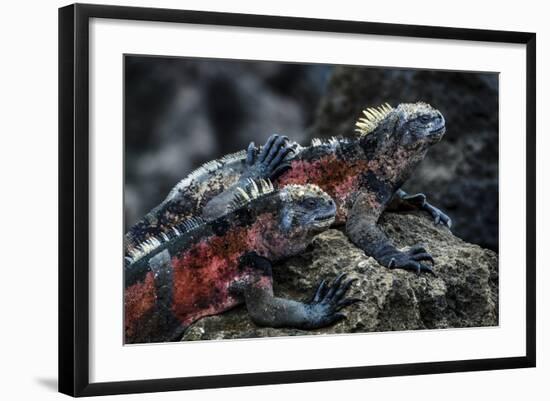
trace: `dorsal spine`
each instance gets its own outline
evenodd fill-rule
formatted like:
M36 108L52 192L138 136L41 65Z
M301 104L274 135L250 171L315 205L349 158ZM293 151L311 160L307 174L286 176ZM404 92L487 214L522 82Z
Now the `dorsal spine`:
M171 230L167 233L163 232L159 235L155 237L151 237L137 245L137 246L128 252L130 256L126 256L125 259L129 264L134 263L153 252L162 245L170 241L194 230L204 224L205 220L200 217L193 217L182 222L176 226L171 228Z
M370 133L376 129L380 123L382 121L395 109L387 103L384 104L384 105L376 107L367 108L362 112L364 116L357 121L356 126L356 131L361 135L366 135Z
M228 163L240 160L243 160L246 156L246 150L242 150L237 152L229 154L224 156L219 159L210 161L205 163L190 173L175 186L168 196L167 200L171 199L172 197L176 195L178 191L182 190L190 185L193 181L197 180L205 175L207 175L217 171L218 170Z
M248 179L246 185L237 188L236 192L233 198L229 203L226 212L228 213L245 206L254 200L272 193L275 191L273 184L269 179L260 179L256 180L252 179Z

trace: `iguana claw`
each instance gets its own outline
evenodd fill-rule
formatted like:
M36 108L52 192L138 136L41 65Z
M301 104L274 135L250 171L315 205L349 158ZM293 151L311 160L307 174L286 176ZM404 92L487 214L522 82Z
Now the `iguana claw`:
M392 251L387 253L379 258L379 262L391 269L402 269L416 272L418 274L426 272L436 276L433 268L421 262L427 261L434 265L434 259L422 245L414 245L406 251L400 251L392 247Z
M253 141L248 145L246 160L247 170L241 178L267 178L274 179L285 171L290 168L290 164L284 162L288 154L294 151L293 147L289 145L288 138L285 136L274 135L270 136L266 143L259 152Z
M452 225L452 221L451 218L439 209L432 205L426 202L423 208L425 210L433 216L435 225L440 224L445 225L450 229Z
M428 202L425 194L419 193L412 195L407 194L404 190L399 190L397 194L402 200L408 202L413 205L420 209L427 211L433 217L435 225L440 224L445 225L449 228L451 228L452 224L451 218L439 209Z
M309 315L311 328L317 328L327 326L333 324L346 318L346 317L340 310L350 305L364 301L358 298L344 298L351 285L358 279L345 280L346 274L342 272L334 281L332 285L328 285L325 280L320 283L310 303L307 304Z

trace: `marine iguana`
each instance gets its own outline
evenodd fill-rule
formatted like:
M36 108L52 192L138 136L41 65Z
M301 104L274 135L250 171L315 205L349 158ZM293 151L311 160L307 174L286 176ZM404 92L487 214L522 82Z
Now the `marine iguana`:
M433 265L433 258L422 246L416 245L405 251L398 250L376 224L383 211L402 208L420 208L430 213L436 222L451 227L451 219L439 209L427 202L424 194L408 195L401 187L432 145L438 142L445 134L445 119L439 111L425 102L402 104L394 108L387 104L374 108L367 108L357 123L358 136L354 138L333 138L327 141L313 139L310 146L304 147L294 143L287 143L286 137L273 135L262 148L257 150L253 142L247 149L205 164L177 184L163 202L132 227L125 238L127 252L133 248L136 242L166 231L183 219L195 216L213 218L221 213L228 200L243 181L251 177L271 177L276 185L315 183L335 200L338 210L335 224L344 224L348 238L385 267L434 273L432 268L423 262L430 261Z
M346 280L342 274L330 286L323 281L310 302L306 303L275 297L272 289L271 262L302 252L315 235L328 228L335 219L336 206L333 200L315 185L287 185L276 192L270 182L264 180L256 181L251 180L246 188L239 187L226 212L222 216L207 222L200 218L194 218L173 227L170 234L162 234L157 238L151 238L136 248L127 259L125 270L125 339L129 343L175 341L188 326L201 317L220 313L244 302L252 320L259 325L312 329L332 324L344 318L341 309L360 300L344 297L354 280Z

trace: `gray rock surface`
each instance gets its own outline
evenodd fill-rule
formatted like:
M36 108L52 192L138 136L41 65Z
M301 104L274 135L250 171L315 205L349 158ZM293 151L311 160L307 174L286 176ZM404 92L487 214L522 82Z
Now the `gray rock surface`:
M304 331L292 329L278 329L258 327L250 320L244 307L238 307L221 315L204 318L197 322L186 330L183 340L197 340L243 338L362 332L491 326L498 325L498 255L494 252L463 241L442 226L435 226L427 215L417 212L404 214L388 213L383 216L380 224L397 246L404 247L422 243L434 257L437 277L384 268L353 245L341 231L333 228L317 236L308 251L274 267L275 294L279 296L308 301L322 278L333 278L343 271L358 279L350 291L351 296L362 298L365 302L346 308L347 319L331 327L313 331Z

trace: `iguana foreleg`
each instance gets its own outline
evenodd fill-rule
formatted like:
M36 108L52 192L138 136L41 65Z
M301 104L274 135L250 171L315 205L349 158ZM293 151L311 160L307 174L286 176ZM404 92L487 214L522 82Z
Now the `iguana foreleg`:
M348 236L353 243L362 249L368 255L373 257L382 265L391 269L395 268L414 271L418 273L423 272L428 272L435 275L431 267L421 262L424 261L429 261L433 263L433 259L423 246L416 245L405 251L401 251L396 248L377 224L381 208L374 205L375 201L367 193L363 193L358 196L348 217L346 225L346 231Z
M244 297L249 314L253 322L261 326L278 327L287 327L310 330L327 326L336 323L346 317L340 310L362 300L355 298L344 298L355 279L345 280L346 274L340 274L331 285L327 285L325 281L321 283L310 302L304 303L274 296L272 284L271 265L270 261L252 252L243 258L243 265L252 270L246 281L239 283L239 291Z
M387 210L409 210L416 209L423 210L429 213L434 219L435 224L443 224L450 228L452 225L452 219L438 208L427 202L425 194L421 193L410 195L402 189L396 190L396 192Z
M248 180L253 179L274 179L285 171L290 168L290 164L285 161L286 156L293 151L293 147L288 145L288 138L284 136L275 135L271 136L258 154L254 141L250 143L247 149L246 166L244 171L237 182L209 201L205 206L202 212L202 217L208 220L216 218L226 211L227 206L234 197L238 187L246 186Z

